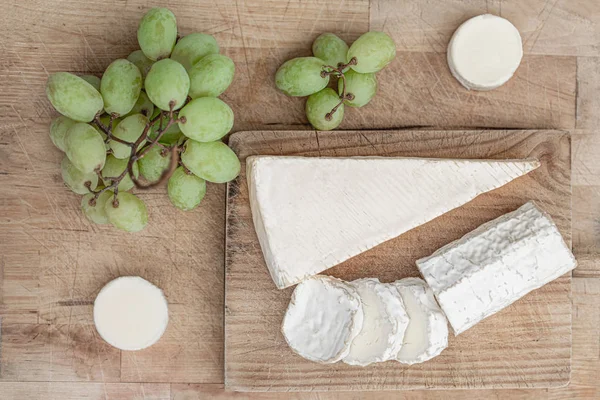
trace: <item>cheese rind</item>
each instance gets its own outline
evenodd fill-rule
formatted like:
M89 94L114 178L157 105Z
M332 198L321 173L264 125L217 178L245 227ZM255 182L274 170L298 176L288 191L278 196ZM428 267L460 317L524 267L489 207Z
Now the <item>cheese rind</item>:
M334 363L340 360L348 354L351 343L361 330L363 323L363 312L359 295L352 286L338 279L327 276L319 275L306 280L297 286L292 296L282 324L282 332L285 340L295 353L309 360L322 363Z
M338 264L387 240L391 239L470 201L480 194L497 188L537 168L540 163L536 160L476 160L370 157L335 158L280 157L276 156L252 156L247 159L247 176L253 221L268 268L277 288L285 288Z
M463 23L454 33L448 46L447 59L452 74L465 88L472 90L489 90L497 88L507 82L513 75L520 64L523 53L521 36L516 27L506 19L490 14L484 14L472 18Z
M417 265L421 273L434 292L440 306L446 315L456 335L460 334L482 320L506 307L533 290L538 288L568 272L576 267L576 260L551 218L531 201L514 211L482 225L462 238L443 247L430 256L417 261Z
M352 342L349 353L343 360L346 364L365 366L375 362L387 361L394 358L402 346L405 332L409 323L409 319L398 291L393 285L381 283L377 278L366 278L354 281L350 283L357 291L360 297L363 311L363 322L362 329Z
M400 294L409 317L409 323L404 336L403 344L396 357L397 361L406 364L421 363L439 355L448 345L448 321L436 301L430 287L421 278L406 278L393 283Z

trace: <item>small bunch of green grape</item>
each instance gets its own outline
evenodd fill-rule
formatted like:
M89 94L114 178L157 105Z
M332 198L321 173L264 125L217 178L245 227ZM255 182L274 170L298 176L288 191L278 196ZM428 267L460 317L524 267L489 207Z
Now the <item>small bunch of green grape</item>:
M392 39L386 33L373 31L362 34L349 48L344 40L332 33L321 34L312 44L313 57L300 57L289 60L280 66L275 76L276 86L287 95L301 97L308 96L305 109L308 120L316 130L333 130L341 124L344 114L344 106L361 107L369 103L377 91L378 85L375 73L381 70L396 57L396 47ZM332 76L337 79L337 91L328 87Z
M135 187L144 188L154 186L168 179L167 193L174 206L183 210L191 210L198 206L205 196L206 182L225 183L238 176L241 164L235 153L220 140L233 128L234 116L231 108L218 98L232 83L235 67L231 59L219 53L219 47L213 36L196 32L178 40L176 16L167 8L152 8L141 20L137 34L140 50L136 50L125 59L117 59L108 66L101 78L89 75L79 76L65 72L54 73L48 78L46 93L54 108L62 115L51 122L50 137L55 146L65 153L61 166L63 180L72 191L83 196L81 204L84 214L96 224L111 224L121 230L136 232L145 228L149 213L144 203L129 191Z

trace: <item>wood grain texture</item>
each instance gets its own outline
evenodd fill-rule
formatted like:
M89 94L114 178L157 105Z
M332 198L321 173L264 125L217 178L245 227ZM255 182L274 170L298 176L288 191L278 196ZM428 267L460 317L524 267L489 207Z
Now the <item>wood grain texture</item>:
M228 186L226 266L225 365L225 384L229 390L272 391L384 390L408 389L546 387L567 385L570 376L571 334L570 275L564 276L540 289L456 338L450 338L449 348L429 362L409 367L393 362L381 363L363 369L342 364L321 365L302 359L290 350L280 333L280 324L293 289L277 290L268 273L252 223L244 167L239 178ZM571 239L570 137L568 133L553 131L446 131L278 132L240 132L230 138L230 144L242 160L253 154L324 156L370 156L374 155L467 158L538 158L543 163L540 168L502 188L483 195L471 202L413 230L329 269L325 273L347 280L375 276L386 282L418 274L414 261L459 238L483 223L515 209L533 198L551 215L567 241Z
M62 382L58 383L48 382L38 382L36 383L0 383L0 395L3 400L94 400L111 400L115 399L132 400L170 400L170 386L166 384L111 383L81 383L75 384Z
M600 277L600 163L597 156L600 150L600 103L598 94L600 90L600 58L579 57L577 76L578 85L577 128L573 133L572 167L573 171L573 247L580 266L574 276Z
M437 0L412 1L408 0L372 0L371 5L371 29L391 32L400 50L445 53L447 44L453 32L461 23L474 16L487 13L498 15L508 19L518 28L522 36L525 54L597 56L600 50L600 9L594 0L530 0L526 1L514 0L467 0L463 1Z

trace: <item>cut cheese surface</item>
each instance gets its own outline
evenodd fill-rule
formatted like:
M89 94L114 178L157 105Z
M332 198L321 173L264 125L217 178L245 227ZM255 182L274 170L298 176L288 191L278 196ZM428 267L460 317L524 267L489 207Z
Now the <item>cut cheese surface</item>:
M455 32L448 46L447 55L448 62L451 72L460 83L468 89L479 90L491 90L504 84L512 77L520 64L523 53L521 36L516 27L506 19L489 14L483 14L470 19L463 23Z
M322 363L333 363L339 361L348 354L351 343L361 330L363 323L363 312L359 295L352 286L336 278L319 275L306 280L295 288L282 324L282 332L285 339L294 352L309 360Z
M400 362L406 364L422 363L440 354L448 345L448 321L436 301L430 287L421 278L406 278L393 283L401 296L409 317L409 323L404 336L403 344L396 358Z
M363 322L361 331L353 340L348 354L343 360L346 364L365 366L374 362L386 361L394 358L402 346L405 332L409 321L402 299L394 286L390 284L385 284L374 278L364 278L349 283L357 290L361 300L363 312Z
M277 288L285 288L338 264L379 244L402 234L472 200L480 194L497 188L537 168L540 163L536 160L473 160L375 157L328 158L254 156L247 158L247 176L253 221L268 268Z
M424 278L431 287L455 334L460 334L482 320L508 306L533 290L538 288L568 272L576 267L576 260L551 218L532 202L528 202L515 211L482 225L462 238L443 247L430 256L417 261L417 265Z
M104 340L113 346L122 350L139 350L149 347L158 341L166 330L168 323L168 309L167 302L161 290L149 282L139 277L128 276L118 278L108 283L100 292L95 300L93 314L97 331Z

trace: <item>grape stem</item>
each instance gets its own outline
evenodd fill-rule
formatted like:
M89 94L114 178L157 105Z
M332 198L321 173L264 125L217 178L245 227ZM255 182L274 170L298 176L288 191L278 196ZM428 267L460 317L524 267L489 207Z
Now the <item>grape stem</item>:
M95 171L99 178L104 181L110 181L110 185L98 190L91 190L91 182L86 182L85 185L94 196L89 200L89 205L93 206L101 194L108 190L114 191L113 207L118 207L118 186L125 177L129 176L137 188L144 189L150 188L161 184L169 178L175 170L179 164L183 165L180 160L180 154L182 147L177 143L167 146L159 142L164 133L174 124L180 122L184 122L185 118L178 118L178 112L174 110L175 103L171 101L169 111L162 111L146 124L139 138L134 142L129 142L113 136L113 122L118 116L114 114L110 115L109 126L104 125L100 120L100 116L98 114L92 122L107 135L104 143L108 143L112 140L130 147L131 151L127 166L123 172L118 176L112 177L103 177L100 170ZM133 169L135 162L144 157L154 146L162 147L161 156L165 157L170 153L171 157L170 164L162 173L160 178L154 182L146 183L139 180L135 175ZM159 127L154 138L150 139L148 136L153 126L158 123ZM147 145L138 150L145 141ZM166 123L163 127L163 119L166 119Z
M324 65L320 75L324 78L331 75L335 76L342 81L342 91L339 95L340 102L329 112L325 115L325 120L329 121L333 118L333 114L338 110L345 100L352 100L356 97L351 93L347 93L346 86L346 78L343 70L350 66L358 64L356 57L352 57L346 64L340 63L336 67L328 65Z

